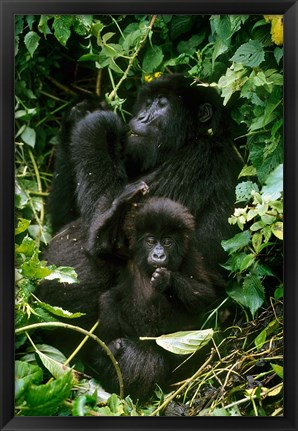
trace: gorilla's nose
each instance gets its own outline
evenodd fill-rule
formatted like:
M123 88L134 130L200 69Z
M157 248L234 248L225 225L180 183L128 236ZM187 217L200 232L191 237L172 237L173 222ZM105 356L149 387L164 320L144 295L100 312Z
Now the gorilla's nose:
M164 263L166 259L166 255L163 248L161 246L160 248L156 247L153 254L153 258L156 263Z

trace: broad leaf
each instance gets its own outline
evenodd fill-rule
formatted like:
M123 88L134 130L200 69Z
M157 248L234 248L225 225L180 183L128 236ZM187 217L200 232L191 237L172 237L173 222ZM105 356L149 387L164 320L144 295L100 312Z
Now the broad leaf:
M29 391L25 393L26 405L21 409L21 414L27 416L49 416L54 415L57 411L60 404L69 397L72 385L72 375L70 371L62 377L56 380L40 386L32 385L31 386Z
M240 304L248 308L250 311L253 317L258 309L260 308L264 301L265 295L263 286L260 280L257 276L249 274L245 279L242 286L235 285L227 289L227 292L230 297Z
M207 330L186 331L182 331L170 334L160 336L155 338L150 337L140 337L141 340L155 339L156 343L160 346L169 351L176 354L183 355L190 354L195 352L200 349L208 343L212 338L214 333L213 329L205 329Z
M271 228L272 232L278 239L283 240L283 222L276 222Z
M54 34L58 41L64 46L66 46L67 41L69 38L71 34L70 28L73 22L74 18L74 16L68 15L59 15L61 16L56 16L53 25L54 30Z
M41 369L39 366L35 365L28 364L28 362L16 361L15 366L16 370L15 373L16 377L15 390L15 398L17 399L21 397L24 393L29 384L36 383L41 383L43 378L43 374Z
M28 145L33 148L35 147L36 139L36 131L28 126L26 126L22 134L21 135L22 140Z
M39 302L39 305L46 310L59 317L68 318L72 319L73 318L78 318L84 315L85 315L85 313L75 312L77 313L72 313L67 310L64 310L63 308L51 305L43 302Z
M230 254L235 252L239 250L249 244L251 237L249 231L245 231L238 234L237 234L233 237L231 239L222 241L221 243L224 250Z
M77 275L74 269L70 267L57 267L53 265L51 265L48 267L51 271L51 273L45 277L46 279L50 280L57 279L62 283L70 283L68 284L75 283L79 283Z
M153 46L148 48L146 52L144 57L142 66L143 70L147 73L150 73L156 70L159 65L160 65L162 61L164 56L162 50L159 46Z
M59 378L64 376L66 372L72 372L71 368L51 358L39 350L37 348L36 352L44 366L55 378Z
M266 185L262 188L263 195L265 196L269 196L271 200L276 200L280 197L282 192L283 192L283 164L280 164L268 177L266 181Z
M32 31L31 31L27 33L24 39L24 41L25 45L29 52L31 56L32 57L39 44L40 37L36 32Z
M241 45L237 50L231 60L237 63L242 64L246 66L253 67L259 66L265 59L265 55L262 44L256 40L250 40L250 41Z
M258 185L257 184L252 182L253 181L245 181L247 182L242 182L237 185L236 188L236 203L241 202L245 202L249 201L252 196L252 191L259 191Z

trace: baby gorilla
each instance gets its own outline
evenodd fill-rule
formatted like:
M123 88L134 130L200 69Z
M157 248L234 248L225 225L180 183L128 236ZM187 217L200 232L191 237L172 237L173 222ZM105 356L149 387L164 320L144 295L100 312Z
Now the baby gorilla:
M217 295L216 291L222 284L222 280L205 269L203 257L193 246L193 236L195 229L194 218L183 205L166 198L152 198L134 207L126 218L124 229L128 239L129 255L128 261L119 274L118 284L100 296L99 305L100 328L97 335L106 342L118 361L123 376L125 393L130 394L132 398L147 399L153 392L156 383L163 387L170 382L172 371L182 359L159 347L154 341L140 341L139 336L156 336L182 330L199 329L201 315L215 299ZM98 348L93 356L92 365L100 372L100 380L105 388L112 392L118 392L119 384L113 367L108 357Z

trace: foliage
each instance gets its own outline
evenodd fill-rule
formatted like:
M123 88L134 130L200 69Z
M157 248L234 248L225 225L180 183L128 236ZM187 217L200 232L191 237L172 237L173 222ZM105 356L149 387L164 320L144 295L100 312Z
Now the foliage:
M281 308L283 295L282 274L283 201L282 166L283 161L282 60L283 25L281 16L199 16L169 15L155 16L141 15L97 16L81 15L43 16L16 16L16 115L16 273L17 383L16 414L21 415L129 416L166 414L172 402L181 400L187 415L282 415L282 315ZM77 351L68 359L53 346L43 345L33 328L80 316L38 301L38 283L45 278L57 277L62 282L78 282L73 269L50 266L40 258L40 253L51 238L51 228L45 205L50 190L57 137L63 114L74 96L95 93L103 97L127 122L136 92L142 83L154 79L161 73L182 72L192 77L195 85L205 83L217 88L235 123L235 149L245 161L236 190L235 209L229 220L239 232L222 243L229 256L224 266L229 273L228 298L211 311L206 323L218 330L213 338L214 350L194 375L166 397L158 388L155 395L145 406L137 406L129 399L105 393L98 383L83 373L84 367L75 358ZM228 303L236 307L231 327L220 330L216 324ZM178 346L171 338L171 348L175 350Z
M171 352L176 354L183 355L188 355L195 352L199 350L204 346L212 339L214 332L212 329L205 329L207 330L185 331L181 331L174 333L158 336L160 337L140 337L140 340L155 340L158 345Z

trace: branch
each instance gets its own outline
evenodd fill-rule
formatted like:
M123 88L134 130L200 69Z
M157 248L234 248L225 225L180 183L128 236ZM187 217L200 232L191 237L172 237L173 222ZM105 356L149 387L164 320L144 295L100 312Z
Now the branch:
M153 15L151 20L147 31L144 38L140 43L135 52L133 56L130 58L128 66L123 75L111 93L109 94L108 99L111 100L115 98L116 94L122 83L127 77L130 70L133 64L144 44L150 32L151 31L157 16Z
M105 343L95 335L82 328L72 325L60 322L44 322L42 323L32 324L16 329L15 333L18 334L32 329L36 329L44 327L60 327L73 330L81 333L91 338L98 343L107 354L111 360L113 364L116 371L119 382L119 394L120 398L124 398L124 387L123 378L118 364L113 355L111 351Z

